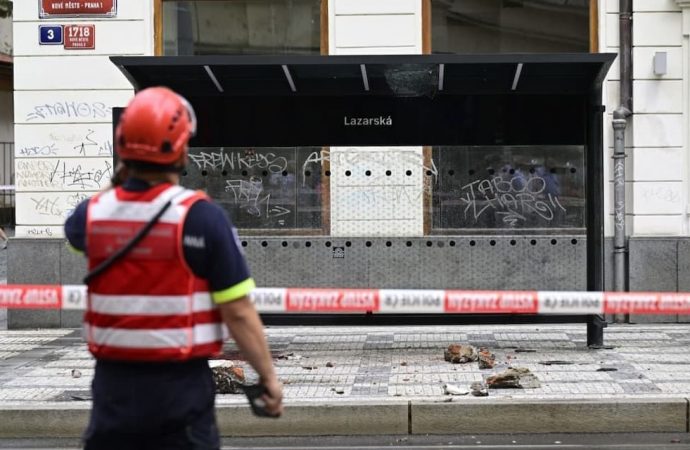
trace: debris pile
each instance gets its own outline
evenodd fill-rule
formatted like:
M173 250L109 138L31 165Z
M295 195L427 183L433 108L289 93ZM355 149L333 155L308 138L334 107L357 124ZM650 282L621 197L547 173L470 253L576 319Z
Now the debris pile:
M541 387L539 380L528 368L511 366L511 355L506 355L508 367L504 371L485 377L485 381L478 381L471 383L469 391L457 385L449 384L443 385L445 395L465 395L470 393L474 396L484 397L489 395L489 389L511 388L516 389L532 389ZM487 347L480 347L479 352L472 345L452 344L444 351L444 360L456 364L478 361L479 369L494 369L496 365L496 357ZM548 363L560 363L557 361L552 361Z
M446 395L466 395L470 392L468 390L461 387L460 386L447 383L448 384L444 384L443 388Z
M479 369L492 369L495 365L496 359L495 355L490 352L487 348L482 347L479 352L478 355Z
M489 395L488 389L485 383L481 382L474 382L470 385L471 393L473 396L484 397Z
M244 371L241 367L235 365L230 361L209 361L212 371L215 386L217 394L239 394L243 393L240 386L246 382Z
M514 388L521 389L538 388L542 386L536 376L530 372L529 368L517 368L509 367L508 369L498 374L487 377L486 382L489 388L495 389L498 388Z
M447 347L444 353L444 360L455 364L464 363L476 361L478 360L478 354L476 350L473 346L469 345L452 344Z

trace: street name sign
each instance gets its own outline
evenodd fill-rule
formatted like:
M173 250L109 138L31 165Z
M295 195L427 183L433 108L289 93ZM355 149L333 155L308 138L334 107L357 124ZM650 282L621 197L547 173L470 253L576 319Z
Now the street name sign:
M39 0L39 18L68 17L114 17L117 13L117 0Z

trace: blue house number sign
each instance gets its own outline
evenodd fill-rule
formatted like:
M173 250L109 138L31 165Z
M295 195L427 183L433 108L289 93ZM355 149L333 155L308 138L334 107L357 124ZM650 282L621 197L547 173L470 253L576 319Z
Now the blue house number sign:
M39 25L39 45L59 45L63 44L63 29L62 25Z

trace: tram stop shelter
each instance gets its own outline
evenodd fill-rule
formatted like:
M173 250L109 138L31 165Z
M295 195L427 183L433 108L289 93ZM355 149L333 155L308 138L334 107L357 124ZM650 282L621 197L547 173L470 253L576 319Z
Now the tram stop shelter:
M529 159L530 148L558 153L561 148L577 148L584 175L578 172L581 197L572 227L579 228L586 245L582 260L568 261L566 256L551 264L576 264L582 267L582 279L574 288L584 291L604 291L604 167L602 83L616 55L610 54L502 54L480 55L438 54L426 55L309 56L305 55L237 56L111 57L112 62L126 75L136 90L159 85L167 86L186 97L194 107L198 118L198 133L191 143L191 153L197 149L240 148L421 146L445 149L447 157L459 145L477 152L492 148L516 148ZM213 198L229 194L219 173L217 186L205 169L182 180L188 187L205 188ZM603 345L603 317L591 316L560 317L560 321L586 321L589 345ZM498 240L529 234L529 230L513 229L503 221L498 224L505 228L488 230ZM251 249L248 253L253 272L276 271L265 256L253 263ZM331 234L321 223L319 230L290 236L290 242ZM285 231L272 232L275 224L259 229L259 240L285 236ZM445 234L433 229L434 223L442 228L446 222L443 217L424 227L423 238ZM436 290L462 286L461 275L449 273L446 279L455 286L434 286ZM423 272L425 267L412 259L407 262L398 258L389 263L414 267ZM465 226L461 209L457 221L447 226L452 234ZM377 280L364 281L360 287L354 279L346 279L350 287L370 288ZM526 273L521 287L543 288ZM308 285L310 279L284 279L289 286ZM444 171L444 159L438 159L436 168L448 178L453 171ZM344 280L342 270L320 284ZM571 285L548 284L549 289L573 290ZM512 323L525 317L503 316L499 319ZM317 267L328 267L333 260L316 261ZM295 166L305 166L310 160L296 160ZM523 256L537 250L528 245ZM321 173L335 170L332 162ZM245 169L237 175L251 178ZM477 282L472 285L500 289ZM317 220L326 216L317 210ZM261 243L270 248L270 240ZM384 258L379 264L389 264Z

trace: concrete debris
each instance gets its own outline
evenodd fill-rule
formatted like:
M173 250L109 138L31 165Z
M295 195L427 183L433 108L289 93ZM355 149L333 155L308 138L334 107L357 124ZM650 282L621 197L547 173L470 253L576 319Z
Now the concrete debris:
M309 370L314 370L318 368L318 366L302 366L302 369Z
M337 394L343 394L345 393L345 389L341 387L332 388L332 390Z
M489 395L488 389L486 385L482 382L474 382L470 385L471 393L474 396L481 397L485 397Z
M451 344L444 352L444 360L454 364L472 362L478 360L478 355L476 350L473 346L469 345Z
M335 367L334 366L334 364L332 362L328 362L324 365L329 368Z
M71 374L72 377L75 378L80 378L82 375L81 371L77 369L72 369Z
M239 394L243 393L239 385L241 384L245 384L246 380L244 371L241 367L233 365L232 361L216 361L209 361L217 393L222 394Z
M446 395L466 395L470 392L468 390L460 387L456 385L448 384L444 384L443 388Z
M489 369L494 368L496 359L495 355L490 352L487 348L481 348L478 354L479 369Z
M302 359L302 356L294 353L295 352L290 352L290 353L278 355L277 359L292 360L298 360Z
M530 372L528 368L510 368L498 374L490 376L486 379L486 382L489 387L493 389L502 388L512 388L523 389L538 388L542 386L536 376Z

